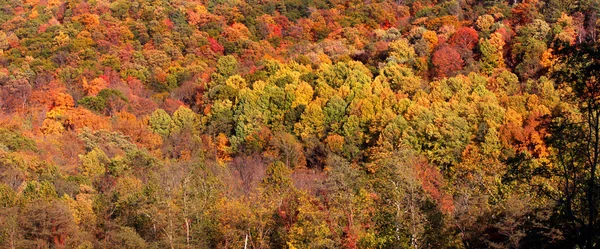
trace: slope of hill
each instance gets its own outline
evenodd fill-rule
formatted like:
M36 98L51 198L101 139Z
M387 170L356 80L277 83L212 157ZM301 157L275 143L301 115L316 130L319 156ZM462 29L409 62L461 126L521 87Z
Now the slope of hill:
M247 0L0 0L0 207L0 244L8 248L574 248L595 248L600 242L598 163L600 159L600 51L599 1L550 0L498 1L449 0Z

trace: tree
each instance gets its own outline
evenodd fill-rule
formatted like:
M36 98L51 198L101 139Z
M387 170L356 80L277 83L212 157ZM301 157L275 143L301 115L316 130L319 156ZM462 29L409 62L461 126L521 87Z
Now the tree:
M374 81L381 81L381 83L387 83L392 90L401 93L403 93L409 96L413 96L417 90L421 88L421 78L416 75L415 74L412 69L399 65L395 63L391 62L386 65L382 70L381 68L380 74L376 77Z
M410 65L414 59L416 55L414 49L406 39L401 39L390 43L389 48L389 55L395 59L399 64L406 64Z
M82 80L82 84L83 88L87 93L89 95L94 96L98 94L99 92L107 87L107 83L104 78L96 78L92 80L88 83L87 79L84 77Z
M543 53L547 50L546 42L548 38L550 30L550 26L543 20L536 19L532 23L520 28L518 32L519 34L516 40L517 42L513 44L512 52L515 60L519 62L515 69L518 75L523 79L528 79L537 76L538 72L542 69L541 61Z
M271 140L271 145L279 154L279 159L284 162L286 166L293 169L305 167L306 165L306 159L303 151L302 144L297 141L296 137L291 134L284 132L277 132Z
M486 38L488 36L492 30L491 30L495 20L493 16L485 14L487 15L478 16L476 23L477 28L483 32Z
M171 128L170 128L172 121L171 117L167 112L162 109L156 109L151 115L148 121L149 123L150 128L156 133L161 134L159 135L166 136L170 134Z
M462 69L463 65L463 61L459 53L453 48L449 46L444 46L438 50L434 53L432 58L432 62L436 69L436 73L438 77L443 77Z
M447 242L436 240L434 234L445 234L444 222L435 217L440 215L437 206L432 200L432 193L441 187L440 182L434 183L440 179L439 175L428 175L426 168L430 167L424 159L408 149L395 150L392 154L386 154L385 157L377 158L376 162L380 167L375 174L376 177L372 184L375 191L378 196L377 209L377 214L374 218L380 240L380 247L393 247L397 246L417 248L424 247L444 247ZM432 222L438 222L435 230L430 230L426 227Z
M235 57L231 55L227 55L219 58L217 62L216 71L211 76L212 81L210 85L213 86L220 84L223 84L228 77L234 75L238 70L238 62Z
M340 246L334 239L334 235L331 230L326 221L327 214L324 210L324 208L320 202L316 201L314 197L303 193L298 199L298 212L296 216L296 221L289 229L287 241L287 247L292 249L299 248L336 248Z
M143 248L147 246L147 244L133 228L129 227L119 227L113 230L112 230L106 234L106 243L102 243L102 245L107 247L124 249Z
M280 161L276 161L268 167L266 172L266 176L263 180L263 184L267 187L268 191L272 191L274 193L282 193L286 191L292 187L292 182L290 177L291 173L290 168Z
M548 125L550 129L549 144L556 149L555 162L559 168L556 173L560 181L560 190L557 194L557 207L562 211L561 215L566 221L566 226L569 242L576 246L591 248L598 243L598 234L600 222L598 218L598 212L600 205L598 193L598 177L597 168L600 161L600 80L600 55L597 43L584 43L575 47L565 46L560 49L560 67L554 74L561 87L572 89L572 94L568 95L569 99L581 112L580 116L571 115L577 110L565 110L557 109Z
M171 121L171 126L170 131L175 132L190 131L191 134L196 134L198 130L199 126L199 118L197 114L190 109L181 105L177 110L173 113Z
M24 232L25 247L46 247L65 248L73 246L72 241L75 237L76 227L71 214L67 206L59 200L54 200L49 202L39 201L35 201L26 206L21 221L21 227Z
M375 211L375 202L372 194L367 186L368 179L361 169L351 164L343 158L336 155L330 155L327 159L328 176L324 183L326 190L324 200L328 204L329 218L336 221L330 225L333 231L341 245L346 248L376 247L377 244L368 237L377 232L372 217Z
M460 48L468 50L472 50L477 44L479 39L479 37L477 33L473 28L467 27L462 27L450 37L449 42L449 44L454 45Z
M3 183L0 183L0 224L3 228L0 228L0 243L4 244L8 248L16 248L21 235L21 231L19 228L18 212L18 208L16 205L18 200L17 195L13 189L9 186Z
M0 31L0 51L6 50L9 46L9 45L6 33L4 31Z
M9 80L8 83L0 87L0 96L2 100L0 100L0 106L4 109L10 112L18 110L24 110L27 105L32 92L32 87L26 78L13 79Z
M335 133L339 132L339 131L342 126L344 117L346 116L346 112L347 104L342 98L336 95L329 99L324 108L323 107L323 112L325 116L325 122L331 133Z
M576 30L573 22L573 18L569 16L563 12L561 16L553 26L552 28L555 35L555 39L559 41L567 44L574 45L576 38Z
M324 135L325 125L325 115L320 105L314 101L307 106L304 112L301 116L301 121L295 125L295 134L303 140L309 139L309 137L314 136L319 138Z
M519 4L518 1L515 1L515 6L511 9L511 13L515 23L519 25L524 25L529 23L540 16L540 13L537 7L545 3L535 0L532 1L523 1Z
M505 44L502 34L496 32L491 35L490 39L480 39L480 44L479 48L481 53L480 66L483 72L487 74L491 74L495 69L504 67L504 63L503 48Z
M82 165L80 170L83 175L91 179L95 179L105 174L107 166L110 161L106 154L102 150L98 148L94 148L93 150L84 155L81 155L80 158Z
M88 96L83 98L78 101L78 104L83 106L93 111L107 115L111 116L116 113L122 110L127 104L128 100L121 91L114 89L104 89L98 92L97 96Z
M36 146L35 141L29 138L24 136L18 132L9 130L8 129L0 128L0 145L7 149L11 151L30 150L35 150Z

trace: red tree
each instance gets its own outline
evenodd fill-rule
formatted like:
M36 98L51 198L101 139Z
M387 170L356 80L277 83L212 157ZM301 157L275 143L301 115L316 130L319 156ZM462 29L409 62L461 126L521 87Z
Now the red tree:
M437 76L442 77L447 76L448 74L462 69L463 63L463 59L462 61L460 54L453 47L449 46L444 46L438 50L434 53L432 58L432 62L435 68Z
M460 48L471 50L475 47L479 39L477 31L472 28L468 27L462 27L455 33L450 37L449 42L452 45L454 45Z
M224 51L224 47L220 44L214 38L210 37L208 39L210 46L211 50L215 52L216 53L222 53Z

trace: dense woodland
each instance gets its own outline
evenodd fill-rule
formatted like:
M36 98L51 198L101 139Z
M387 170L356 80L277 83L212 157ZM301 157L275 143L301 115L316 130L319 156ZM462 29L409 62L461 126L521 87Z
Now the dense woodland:
M600 53L600 0L481 0L0 0L0 248L465 248L595 248L600 246Z

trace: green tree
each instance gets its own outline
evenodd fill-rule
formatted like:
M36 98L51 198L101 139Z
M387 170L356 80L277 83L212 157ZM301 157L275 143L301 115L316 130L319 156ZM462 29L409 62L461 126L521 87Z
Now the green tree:
M380 73L375 79L375 81L380 81L390 87L394 91L406 94L410 96L414 95L421 86L421 78L415 75L412 69L405 67L399 65L395 63L388 63L381 71L380 69Z
M197 114L190 109L181 105L173 114L171 120L171 131L174 132L191 131L192 134L196 134L199 130L200 119Z
M214 86L225 83L227 78L234 75L238 70L238 62L236 58L231 55L227 55L219 58L217 64L215 73L211 74L211 78L212 80L210 86Z
M98 148L94 148L93 150L84 155L80 155L80 159L82 163L81 168L81 173L85 176L91 178L89 179L94 179L103 175L106 171L107 165L110 161L110 160L102 150Z
M497 33L493 33L489 39L481 39L479 43L479 48L482 56L480 60L480 64L481 70L487 74L491 74L495 69L504 67L503 46L504 48L505 43L501 34L496 32Z
M266 176L263 180L263 183L269 192L270 191L276 193L281 193L289 189L293 186L290 176L291 176L291 171L289 167L284 163L280 161L276 161L267 168Z
M390 49L389 54L397 63L402 64L408 65L412 65L414 58L416 58L416 54L414 49L407 39L400 39L389 44Z
M515 57L515 61L521 62L515 68L521 79L528 79L534 77L543 67L541 64L542 54L547 50L546 41L548 40L551 28L544 20L536 19L534 22L523 27L518 31L519 35L516 39L517 41L513 46L513 54Z
M150 116L149 120L148 120L150 128L156 133L157 133L163 136L168 136L170 132L170 128L172 121L171 117L165 110L161 109L156 109Z
M336 95L331 98L325 105L323 112L325 116L325 123L328 128L329 132L334 133L338 133L344 122L344 117L345 119L346 113L347 103L340 97Z

